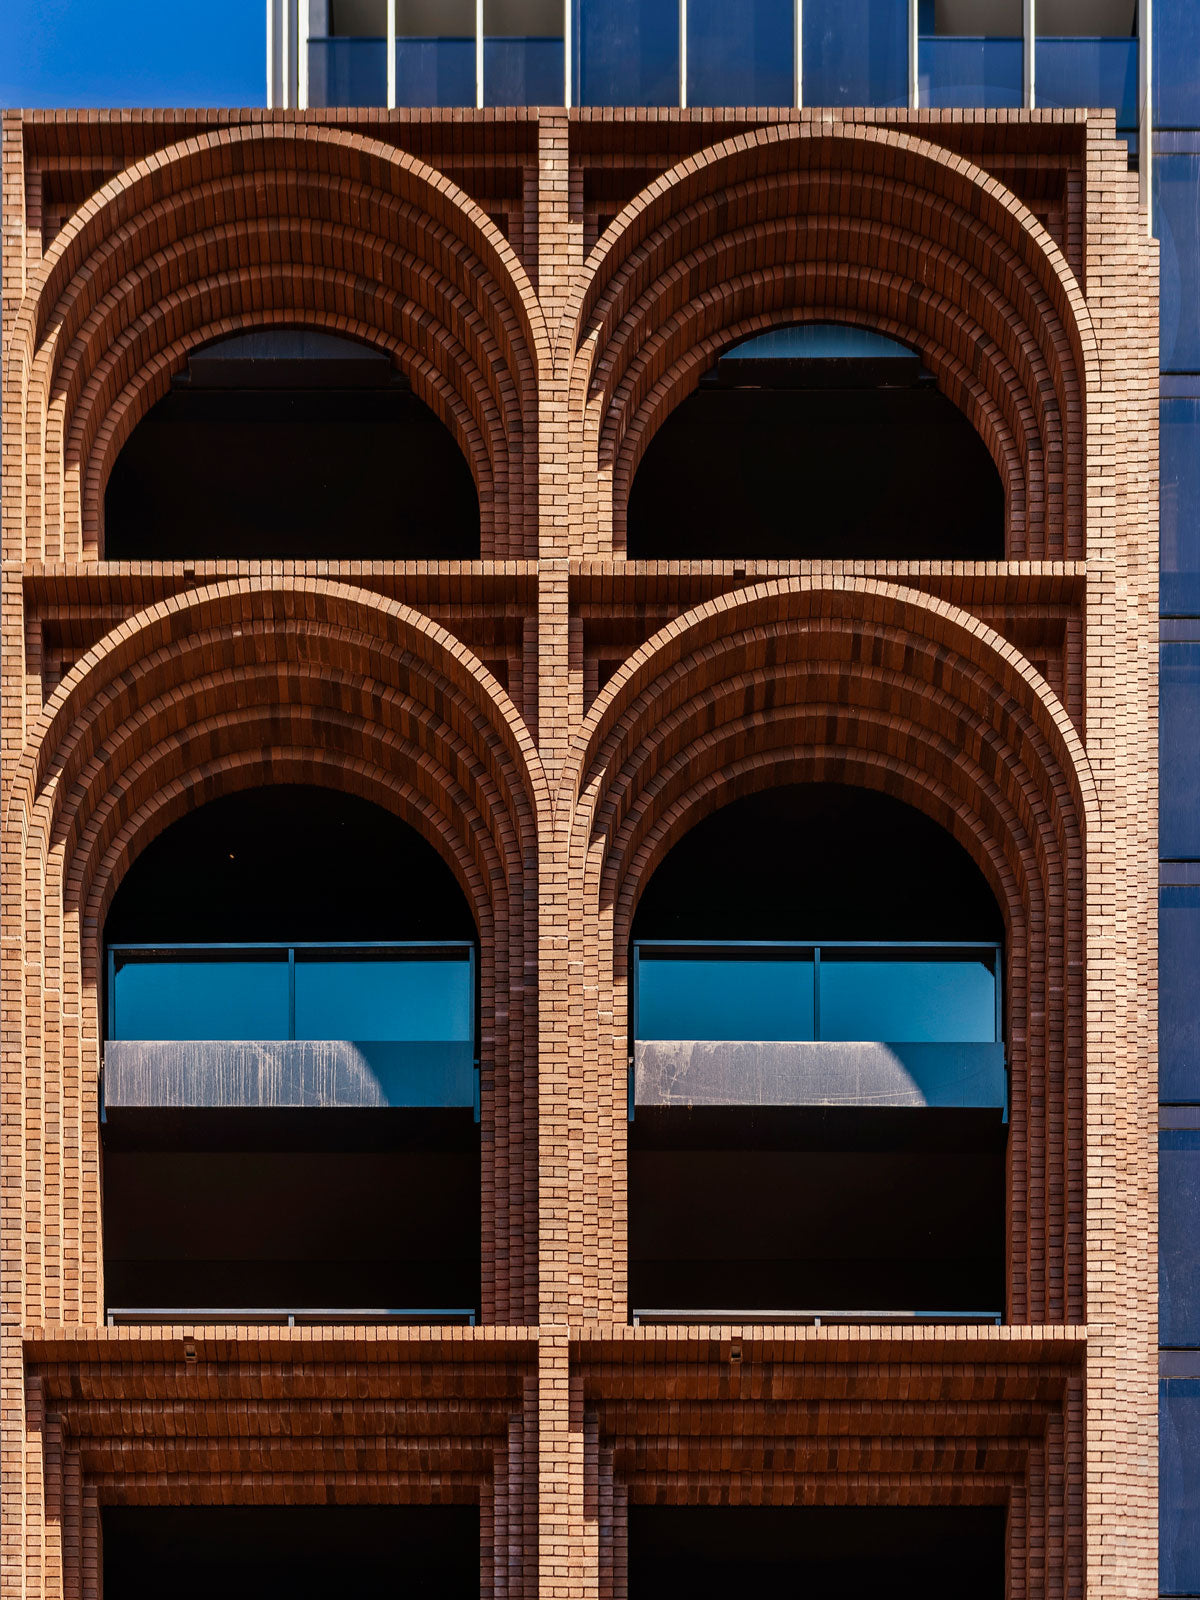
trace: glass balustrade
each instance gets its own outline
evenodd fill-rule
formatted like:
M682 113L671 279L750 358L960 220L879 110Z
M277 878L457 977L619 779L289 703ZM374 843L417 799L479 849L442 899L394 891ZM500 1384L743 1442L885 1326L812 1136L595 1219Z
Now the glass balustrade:
M722 0L688 0L687 102L695 106L790 106L794 99L794 7L791 0L747 0L735 7Z
M385 38L343 36L310 38L308 61L308 104L317 107L383 107L387 105L387 61Z
M642 942L634 946L634 1031L636 1040L817 1041L880 1041L892 1043L998 1043L1001 1038L999 946L989 943L930 945L828 943L819 945Z
M951 107L988 108L999 107L1020 107L1023 102L1023 43L1022 38L949 36L930 36L919 39L918 53L921 107Z
M472 107L476 104L475 65L475 38L468 37L406 37L396 39L396 104L401 107Z
M1036 86L1038 106L1115 108L1118 130L1127 131L1137 128L1137 86L1138 44L1135 38L1043 37L1036 41Z
M483 55L484 85L484 103L488 106L561 106L564 100L564 43L561 37L498 37L485 37Z
M474 951L464 944L302 944L290 945L118 945L109 947L108 1039L132 1041L236 1041L335 1040L407 1042L472 1042L474 1035Z

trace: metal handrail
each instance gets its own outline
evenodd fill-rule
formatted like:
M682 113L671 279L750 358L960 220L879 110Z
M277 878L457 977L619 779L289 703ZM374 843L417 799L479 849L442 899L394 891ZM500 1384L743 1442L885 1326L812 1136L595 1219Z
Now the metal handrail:
M719 1323L723 1324L766 1323L799 1323L819 1327L823 1324L960 1323L1003 1325L1003 1312L994 1310L946 1311L868 1310L857 1311L839 1310L724 1309L716 1308L671 1309L648 1308L631 1311L631 1322L635 1327L644 1322L671 1323Z
M473 1327L477 1321L474 1308L308 1308L212 1307L109 1307L106 1312L107 1326L140 1322L266 1322L294 1327L299 1323L304 1325L396 1322L421 1323L461 1322Z

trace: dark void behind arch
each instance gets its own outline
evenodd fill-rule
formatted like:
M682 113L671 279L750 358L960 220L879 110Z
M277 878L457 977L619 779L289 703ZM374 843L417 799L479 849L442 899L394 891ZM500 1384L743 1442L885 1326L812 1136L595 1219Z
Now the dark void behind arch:
M416 395L386 353L360 343L312 330L265 329L216 342L195 351L169 391L135 428L113 466L105 496L105 555L111 559L472 559L480 554L480 510L471 470L450 431Z
M966 416L943 394L914 351L868 330L831 324L806 324L772 331L730 347L651 439L631 485L627 519L627 553L632 558L689 559L749 557L805 559L1000 559L1004 553L1004 491L993 460Z
M1003 934L1002 915L983 875L962 846L926 814L881 792L829 782L770 788L728 804L701 821L678 841L651 877L636 909L633 938L868 940L999 940Z
M198 808L156 837L133 863L112 900L104 931L108 942L154 942L475 939L476 929L471 910L448 864L415 829L383 809L357 796L306 785L273 785L224 796Z

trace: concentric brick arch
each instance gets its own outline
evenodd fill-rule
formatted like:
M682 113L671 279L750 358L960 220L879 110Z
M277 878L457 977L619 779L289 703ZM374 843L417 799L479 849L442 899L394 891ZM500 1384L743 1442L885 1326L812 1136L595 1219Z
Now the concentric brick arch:
M526 910L536 877L536 837L547 796L536 749L506 693L464 645L403 605L343 585L262 580L211 586L154 606L117 628L75 665L48 704L9 792L7 826L41 887L26 930L27 949L37 953L43 980L31 990L34 1004L57 1009L63 1025L42 1041L41 1077L78 1105L87 1103L100 1048L100 946L105 910L125 869L155 835L193 806L248 786L282 782L315 783L353 792L382 805L422 832L454 869L480 926L483 1089L498 1131L496 1146L485 1149L485 1177L497 1195L487 1226L505 1232L530 1201L521 1109L534 1018L512 986L536 934ZM518 1271L510 1283L489 1270L484 1283L486 1315L521 1320L527 1290ZM75 1227L96 1226L95 1130L82 1114L80 1190L89 1200ZM87 1303L71 1310L86 1320L97 1308Z
M47 556L97 551L102 543L103 489L119 447L197 345L237 329L279 323L327 328L384 348L411 379L415 391L451 428L471 465L480 495L485 554L521 554L532 541L536 471L536 381L547 349L542 315L527 275L498 228L476 203L425 164L374 139L320 126L248 125L173 145L123 171L82 206L51 245L17 317L11 349L25 363L28 434L40 447L29 452L25 503Z
M680 163L627 204L593 249L566 322L573 332L572 413L587 466L596 475L598 547L624 550L625 507L635 470L653 434L724 347L764 328L808 319L867 325L913 346L985 440L1005 484L1009 557L1077 555L1085 548L1085 431L1071 425L1098 360L1084 297L1060 251L1032 212L964 158L892 129L804 124L748 132Z
M1080 1320L1083 1303L1083 1157L1085 955L1080 917L1085 829L1099 821L1095 792L1082 745L1051 690L1005 641L965 612L912 591L875 581L795 580L764 584L698 607L661 630L605 685L582 729L559 803L570 820L570 874L583 888L578 948L596 954L584 982L599 992L594 1050L612 1069L611 1138L620 1141L625 1101L627 948L637 899L662 856L702 817L735 798L775 784L835 780L880 789L923 810L958 839L982 868L1004 913L1007 937L1007 1011L1014 1133L1010 1166L1010 1319L1019 1322ZM624 1269L617 1247L612 1294L620 1311Z

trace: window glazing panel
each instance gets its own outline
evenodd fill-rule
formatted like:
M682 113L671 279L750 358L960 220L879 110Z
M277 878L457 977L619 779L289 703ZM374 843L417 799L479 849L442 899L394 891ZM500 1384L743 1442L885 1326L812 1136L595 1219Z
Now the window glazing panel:
M922 37L918 46L920 103L922 107L956 107L973 108L1020 107L1023 102L1023 41L1019 38L981 37Z
M1200 1593L1200 1379L1178 1378L1160 1380L1160 1474L1159 1478L1160 1592L1165 1595L1195 1595Z
M741 0L734 6L727 0L688 0L687 104L702 106L756 105L761 106L791 106L794 101L794 0Z
M1200 371L1200 154L1171 152L1156 155L1153 164L1155 226L1161 242L1160 293L1160 359L1163 370Z
M1159 890L1159 1100L1170 1103L1200 1102L1200 1007L1197 1003L1197 975L1200 971L1200 886L1165 886Z
M396 42L396 104L402 107L470 107L476 105L474 38L446 38L398 38Z
M820 1037L825 1040L873 1040L897 1042L996 1042L996 989L992 958L988 954L959 959L870 958L823 948L820 971Z
M1137 123L1137 75L1138 47L1136 38L1038 38L1036 46L1037 102L1040 107L1111 107L1116 111L1118 130L1133 130Z
M1200 643L1166 642L1160 648L1160 787L1159 846L1162 857L1187 859L1200 857Z
M217 959L207 952L163 954L140 952L115 957L108 1024L109 1036L116 1039L162 1041L287 1040L290 1023L288 959L285 950Z
M295 981L295 1030L298 1039L389 1041L471 1040L472 1034L471 964L465 960L407 960L384 957L343 956L297 951Z
M484 102L490 106L531 106L562 105L564 100L564 47L562 37L499 37L484 39Z
M907 106L908 41L906 0L804 0L802 59L804 104L812 106Z
M573 0L575 55L573 70L576 105L671 105L679 104L679 14L677 0Z
M1163 399L1160 408L1160 608L1166 614L1200 613L1200 392L1194 397L1173 395Z
M677 958L643 957L638 965L637 1038L644 1039L765 1040L811 1040L814 1036L814 997L812 958L761 959L712 956Z
M1154 126L1166 128L1200 128L1200 7L1192 0L1154 0L1153 13L1154 48L1153 53L1154 98Z
M387 42L385 38L343 38L311 39L309 43L309 104L315 107L382 107L387 105Z
M1159 1249L1160 1343L1165 1346L1200 1347L1200 1130L1163 1130L1159 1136L1159 1185L1160 1231Z

